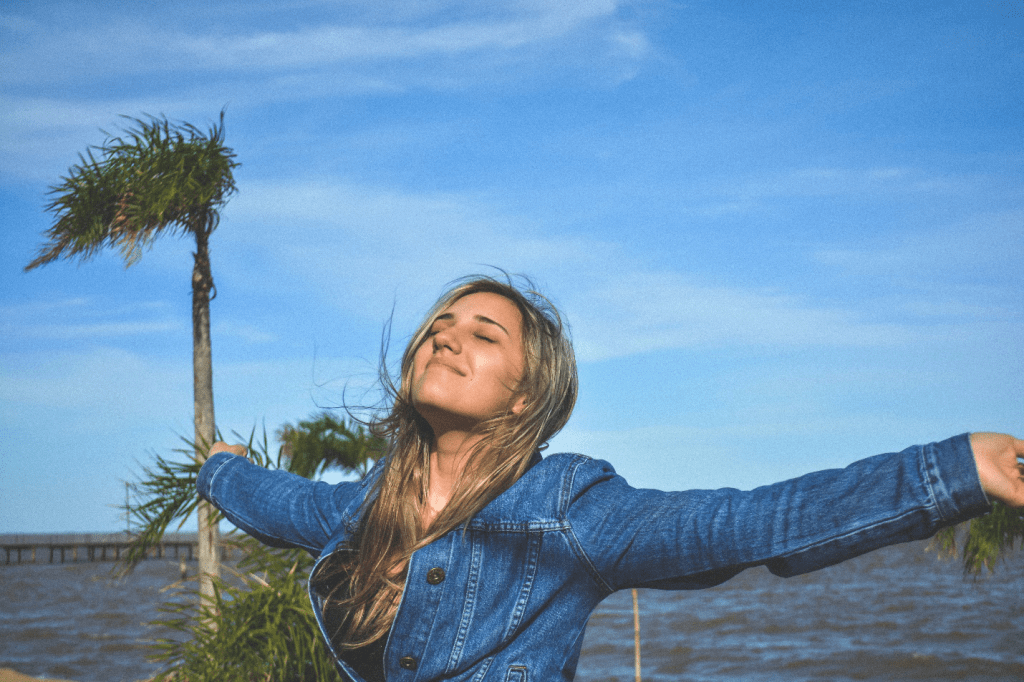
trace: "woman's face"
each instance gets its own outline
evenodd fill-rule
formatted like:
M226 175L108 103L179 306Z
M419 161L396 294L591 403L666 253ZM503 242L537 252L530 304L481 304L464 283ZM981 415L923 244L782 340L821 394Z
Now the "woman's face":
M524 354L522 339L522 318L516 304L501 295L488 292L478 292L461 297L437 315L432 322L428 335L414 354L412 373L412 400L417 411L430 423L436 434L447 429L469 430L483 420L510 410L515 413L522 410L526 398L514 394L523 374Z

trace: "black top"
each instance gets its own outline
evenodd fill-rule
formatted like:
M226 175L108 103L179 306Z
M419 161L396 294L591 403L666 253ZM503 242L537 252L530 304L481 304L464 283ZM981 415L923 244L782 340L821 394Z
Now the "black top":
M369 644L359 648L346 651L340 657L368 682L385 682L384 669L384 652L390 632L379 639Z
M338 549L324 561L315 575L311 577L312 586L321 597L326 599L323 611L325 630L329 635L335 650L340 653L339 658L350 666L368 682L385 682L384 667L384 653L391 629L379 639L356 649L343 649L339 647L338 634L345 615L342 609L328 597L338 592L345 595L348 591L348 570L343 561L343 557L350 550Z

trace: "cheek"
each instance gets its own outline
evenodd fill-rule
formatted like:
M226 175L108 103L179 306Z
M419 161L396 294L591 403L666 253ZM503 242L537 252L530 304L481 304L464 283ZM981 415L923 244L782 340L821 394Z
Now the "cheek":
M414 393L422 380L425 365L429 359L429 355L417 350L413 357L412 366L409 375L409 390Z
M494 361L489 372L494 390L502 394L509 394L514 393L518 386L521 373L517 371L516 367L511 365L503 358Z
M414 375L420 373L425 365L429 360L431 356L427 343L423 342L420 346L413 354L412 365L412 370Z
M502 359L501 374L503 382L513 391L517 390L522 380L524 372L524 360L520 357L514 356L510 357L506 356Z

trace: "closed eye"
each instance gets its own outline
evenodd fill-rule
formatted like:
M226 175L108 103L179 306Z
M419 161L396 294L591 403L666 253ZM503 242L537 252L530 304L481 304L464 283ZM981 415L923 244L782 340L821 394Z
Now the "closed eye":
M486 336L480 334L476 334L475 336L480 339L488 343L496 343L495 339L490 338Z

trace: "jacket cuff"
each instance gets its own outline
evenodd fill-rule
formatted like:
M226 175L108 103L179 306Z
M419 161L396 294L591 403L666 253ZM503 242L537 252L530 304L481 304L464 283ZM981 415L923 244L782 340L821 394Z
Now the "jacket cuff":
M922 447L922 462L926 478L940 515L945 523L957 523L990 511L992 506L982 488L969 438L969 434L965 433L940 442L928 444Z
M197 476L196 483L196 488L200 497L216 505L214 498L213 500L212 490L215 478L222 468L238 456L228 452L219 452L209 457L202 466Z

